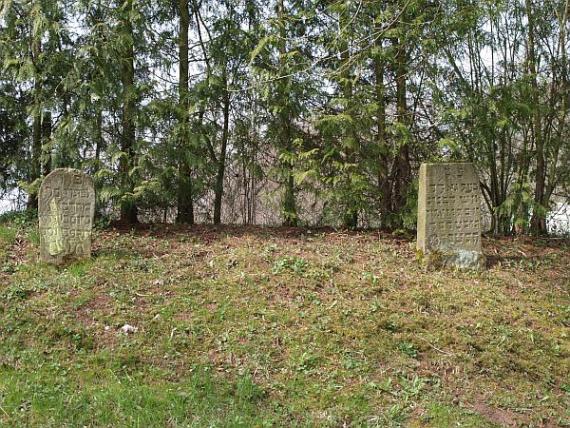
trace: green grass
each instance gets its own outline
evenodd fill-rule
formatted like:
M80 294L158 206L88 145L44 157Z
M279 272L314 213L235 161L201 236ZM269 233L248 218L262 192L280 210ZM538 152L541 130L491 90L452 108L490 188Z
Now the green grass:
M13 245L16 240L18 232L17 228L11 225L0 224L0 279L2 274L8 274L14 272L15 268L9 257L12 250Z
M264 422L256 414L256 406L263 398L263 391L253 383L250 376L240 376L233 384L213 375L207 368L196 369L183 381L147 381L145 374L126 376L122 373L124 366L113 367L115 363L111 357L107 357L111 367L106 367L106 361L90 361L90 367L76 365L73 372L58 365L49 364L40 368L25 379L14 371L4 370L0 377L0 382L5 386L2 392L5 397L3 401L4 423L26 426L58 427L65 426L117 426L144 427L225 425L238 426L251 426ZM13 410L10 415L6 409Z
M14 227L0 224L0 257L5 258L16 237L17 233L17 229Z
M530 426L570 424L570 339L570 241L489 240L484 243L492 265L485 273L423 271L415 260L413 242L373 232L348 234L285 229L233 228L154 229L132 233L97 231L93 258L61 268L40 264L35 230L0 225L0 247L4 252L0 274L0 426L109 426L228 426L347 426L488 427L515 424ZM119 331L126 323L139 329L127 336Z

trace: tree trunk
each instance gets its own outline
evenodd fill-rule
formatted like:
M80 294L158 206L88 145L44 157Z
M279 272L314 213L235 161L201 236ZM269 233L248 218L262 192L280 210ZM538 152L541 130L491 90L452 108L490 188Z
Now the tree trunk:
M341 84L340 84L345 102L345 113L354 118L353 86L352 81L351 68L349 65L351 59L348 35L352 34L349 27L349 21L350 15L347 10L339 15L339 28L340 50L341 66L343 70L341 74ZM347 185L347 191L344 196L344 212L342 216L343 227L349 229L355 229L358 225L358 211L353 193ZM349 125L350 127L346 133L345 138L354 140L350 144L346 145L344 162L348 164L357 164L355 147L359 146L358 142L359 138L354 125ZM351 178L346 178L349 183ZM346 173L351 174L350 170Z
M41 103L42 93L42 85L40 79L40 74L37 62L41 52L41 39L33 39L31 47L35 70L33 91L34 103L34 110L32 128L32 143L30 172L28 181L32 182L40 178L41 174L42 134L41 122L42 116L42 107ZM38 193L28 195L27 208L30 210L38 210Z
M295 186L293 174L293 169L290 161L281 162L281 166L285 173L285 193L282 202L283 226L297 226L298 222L296 205L295 190ZM286 14L284 0L279 0L278 5L278 16L282 23L280 30L280 42L279 46L280 58L280 70L283 75L287 75L287 48L286 43L287 37L284 19ZM291 127L291 115L288 107L281 109L279 115L282 128L283 129L281 145L286 152L291 153L293 149ZM280 84L286 88L289 78L285 78ZM282 101L288 94L281 93L280 97Z
M298 225L298 221L296 211L295 189L294 182L294 178L292 174L289 174L287 178L285 189L285 193L283 201L283 205L284 219L283 224L284 226L295 227Z
M95 147L95 162L93 168L93 176L101 169L101 153L104 149L103 126L103 116L102 111L100 107L96 107L95 127L94 131ZM103 207L99 199L100 198L96 198L95 216L98 220L102 215L102 209Z
M544 140L541 127L541 114L539 106L539 97L537 77L535 45L534 13L532 9L531 0L525 0L525 4L528 23L527 50L527 65L531 80L533 113L532 128L532 132L535 144L536 169L534 199L535 204L531 221L531 231L535 234L544 234L547 232L546 225L546 209L545 192L546 172L544 148Z
M100 168L100 162L101 152L103 149L104 144L103 133L103 117L101 109L97 108L96 114L95 133L95 161L94 172L97 172Z
M178 4L180 24L178 44L179 48L179 118L181 126L181 136L179 142L180 155L178 173L179 171L179 177L177 201L177 214L176 223L194 224L193 188L192 177L192 170L187 156L189 148L189 120L188 116L189 112L188 85L189 62L188 53L188 32L190 20L188 0L178 0Z
M384 229L391 228L391 222L392 206L391 202L392 196L390 175L389 154L389 150L386 140L386 114L385 91L384 77L385 69L385 64L378 53L374 58L375 94L375 100L378 107L376 122L376 140L378 155L378 189L381 195L381 224ZM383 49L382 38L379 38L376 44L380 51Z
M52 117L51 112L47 111L43 113L43 118L41 127L42 129L42 158L41 162L42 166L42 175L44 176L48 175L51 171L51 148L47 148L50 143L52 131Z
M34 114L32 126L32 151L31 162L30 181L32 182L41 177L41 158L42 146L41 135L42 131L41 126L41 115L39 111ZM30 194L28 198L27 208L31 210L37 210L38 206L38 194Z
M224 72L225 90L223 98L223 127L220 154L218 158L218 166L215 185L214 216L214 224L219 225L221 222L221 213L224 184L224 179L226 163L226 158L227 146L229 135L229 121L230 101L230 97L227 86L227 76L225 70Z
M411 169L409 151L409 144L407 141L401 144L394 162L394 175L393 208L395 212L399 212L405 207L408 189L411 179ZM411 124L408 112L407 101L407 74L408 70L407 63L407 53L404 41L400 39L397 46L396 63L396 85L397 111L398 121L405 126L409 128ZM401 219L398 223L399 227L401 224Z
M132 7L132 0L129 0L126 8L122 13L127 15L121 19L122 28L124 39L124 46L123 57L121 58L120 77L122 85L122 114L121 123L122 127L121 144L121 151L125 154L121 158L119 164L119 169L121 177L121 184L125 192L132 193L134 186L133 178L130 175L130 171L135 162L136 153L135 148L136 138L135 119L136 107L135 103L134 70L134 37L132 24L128 15ZM135 202L129 197L121 200L121 209L120 218L121 222L128 224L134 224L138 222L138 210Z
M292 164L288 161L284 161L281 166L286 170L285 193L282 203L283 219L284 217L283 226L295 227L298 225L298 221L296 205L295 188L294 177L292 171ZM293 149L292 144L292 139L289 118L287 117L282 120L284 142L287 152L291 153Z

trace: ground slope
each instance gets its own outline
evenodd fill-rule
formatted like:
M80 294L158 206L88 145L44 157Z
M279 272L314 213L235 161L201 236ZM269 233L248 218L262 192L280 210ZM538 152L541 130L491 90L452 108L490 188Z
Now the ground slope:
M95 233L94 258L60 269L37 262L37 231L5 224L0 229L0 426L333 426L564 426L570 424L570 242L566 240L484 240L484 249L489 259L489 269L482 273L424 271L417 266L412 241L376 232L348 233L300 229L206 228L181 229L160 227L130 232L110 230ZM137 329L133 334L120 332L125 323Z

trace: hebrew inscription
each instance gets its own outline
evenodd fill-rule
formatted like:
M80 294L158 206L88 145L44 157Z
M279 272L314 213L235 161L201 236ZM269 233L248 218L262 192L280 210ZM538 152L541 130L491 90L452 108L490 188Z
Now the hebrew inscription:
M479 181L474 166L470 163L423 163L420 168L420 174L418 204L417 245L428 263L438 262L438 264L469 268L481 268L484 263L481 247L480 198Z
M39 209L40 255L42 260L50 263L59 264L69 260L91 257L91 235L95 206L95 192L91 178L80 171L73 169L56 169L45 178L39 190Z

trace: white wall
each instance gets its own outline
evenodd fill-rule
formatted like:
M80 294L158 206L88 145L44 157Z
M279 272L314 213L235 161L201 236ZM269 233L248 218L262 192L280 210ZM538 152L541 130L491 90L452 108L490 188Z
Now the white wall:
M20 199L18 199L19 193L17 189L13 189L4 195L0 200L0 214L9 211L21 209L24 201L25 203L25 196L24 192L20 191Z
M549 232L554 233L570 234L570 204L560 202L556 204L554 209L547 220Z

